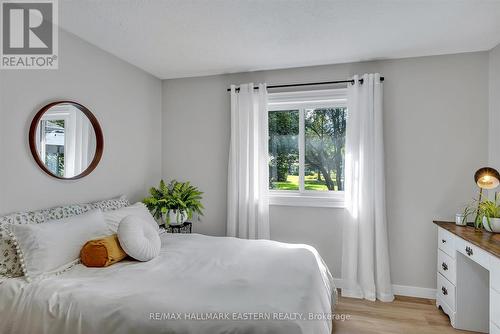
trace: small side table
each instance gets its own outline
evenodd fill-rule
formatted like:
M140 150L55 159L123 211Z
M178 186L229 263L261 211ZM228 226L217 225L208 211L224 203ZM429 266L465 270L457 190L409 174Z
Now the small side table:
M192 233L192 223L190 222L186 222L181 225L170 225L166 226L165 224L162 228L164 228L167 233L188 233L186 234Z

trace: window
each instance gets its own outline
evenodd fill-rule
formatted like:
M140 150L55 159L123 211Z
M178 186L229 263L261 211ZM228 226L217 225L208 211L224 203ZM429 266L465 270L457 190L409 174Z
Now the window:
M270 189L287 190L299 190L299 128L300 110L276 110L269 112L268 118L269 126L269 154L270 166L269 175Z
M42 143L41 154L47 168L54 174L61 177L64 177L64 173L65 141L65 119L42 120L41 123L41 129L40 134L41 138L40 142Z
M269 134L269 190L271 204L281 205L325 206L332 207L343 206L345 143L345 139L347 116L347 104L346 89L337 89L303 92L275 93L269 94L268 114Z

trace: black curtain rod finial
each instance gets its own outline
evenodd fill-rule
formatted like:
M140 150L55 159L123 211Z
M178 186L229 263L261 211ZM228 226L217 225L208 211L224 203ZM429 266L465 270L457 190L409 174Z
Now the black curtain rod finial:
M279 88L298 87L302 86L323 85L329 85L336 84L349 83L353 84L355 83L353 79L349 80L332 81L324 82L304 83L294 84L272 85L268 85L267 87L268 89ZM364 79L360 79L357 81L361 84L363 84ZM386 79L384 77L380 77L380 81L382 82ZM234 90L238 91L241 89L238 87ZM255 85L254 89L258 89L260 87L256 86ZM228 87L227 91L231 91L230 87L229 89Z

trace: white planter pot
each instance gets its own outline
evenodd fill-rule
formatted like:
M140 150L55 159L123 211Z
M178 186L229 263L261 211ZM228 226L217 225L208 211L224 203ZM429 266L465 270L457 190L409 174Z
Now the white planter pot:
M182 225L187 219L187 215L184 211L176 210L169 210L166 218L165 221L166 224L172 226Z
M500 218L490 218L490 223L489 225L486 217L483 217L483 225L484 229L490 232L499 233L500 233ZM490 227L491 224L491 229Z

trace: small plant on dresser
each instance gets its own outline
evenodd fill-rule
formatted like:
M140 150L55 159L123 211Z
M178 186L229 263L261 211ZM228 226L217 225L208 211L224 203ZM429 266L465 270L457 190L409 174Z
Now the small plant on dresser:
M498 193L495 193L495 200L484 199L479 202L475 201L471 204L466 207L464 211L464 216L463 218L465 222L470 215L475 215L475 219L474 224L477 229L482 227L489 232L500 233L500 202L499 198Z
M495 194L495 201L488 200L484 200L480 203L479 208L479 214L482 220L482 224L485 229L490 232L500 233L500 205L497 194Z
M161 219L167 225L181 225L187 220L192 218L195 214L199 217L203 215L202 192L188 182L180 182L173 180L167 185L162 179L157 189L154 187L150 188L150 197L145 198L143 202L147 207L156 219Z

